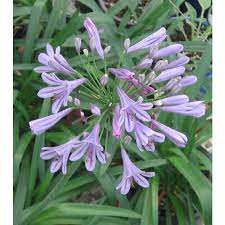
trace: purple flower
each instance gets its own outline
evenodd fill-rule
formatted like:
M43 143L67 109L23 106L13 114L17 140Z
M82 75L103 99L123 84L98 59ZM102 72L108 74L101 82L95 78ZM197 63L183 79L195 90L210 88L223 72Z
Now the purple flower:
M124 80L128 80L128 81L132 80L135 74L135 73L132 72L126 69L122 68L117 69L115 68L109 68L108 70L119 79Z
M39 91L37 95L42 98L54 98L54 102L52 106L52 113L57 113L60 109L62 105L67 106L68 97L73 90L77 87L85 82L86 82L87 79L83 78L71 81L64 80L60 80L55 74L52 74L42 73L42 77L43 81L51 86L44 88Z
M86 169L89 171L93 171L95 167L96 161L96 157L97 157L100 163L105 164L106 162L106 158L104 153L103 152L104 150L100 143L99 138L100 125L98 124L96 124L93 128L91 132L77 145L77 150L71 154L70 158L68 158L72 161L76 161L83 157L86 153L85 163Z
M128 53L136 51L143 49L150 48L152 46L157 45L163 41L166 37L166 29L163 27L154 33L143 39L137 43L129 47L127 50Z
M181 52L183 49L183 45L179 44L175 44L162 48L154 53L152 58L161 58L165 57Z
M37 119L29 122L30 128L34 134L38 135L41 134L53 126L64 117L69 114L72 110L72 108L68 108L64 110L55 114L53 114L49 116Z
M165 68L166 69L170 69L186 65L190 60L190 58L186 56L183 56L169 63Z
M171 91L171 94L175 94L179 92L185 88L185 87L195 84L197 81L197 77L193 75L189 75L191 76L186 76L179 80L180 81L176 83L173 87Z
M162 106L162 105L166 106L171 105L177 105L189 102L189 97L185 95L176 95L178 96L173 96L158 100L154 101L153 104L157 106Z
M88 33L90 39L93 39L95 44L95 48L97 52L100 57L100 58L104 59L104 53L103 48L102 48L100 39L98 31L95 25L91 19L90 18L86 18L84 22L84 25Z
M124 168L122 180L118 185L116 188L116 190L120 190L120 193L124 195L126 195L129 191L131 187L133 181L134 181L140 186L144 188L148 188L149 187L149 183L147 179L144 177L151 177L155 176L155 173L153 172L146 172L141 170L136 166L135 166L129 158L125 150L123 149L121 149L121 153L123 161L123 168Z
M51 164L50 169L51 173L55 173L56 172L62 167L62 173L65 174L66 174L67 170L67 162L72 149L76 147L79 142L79 137L76 137L71 140L61 145L54 147L43 147L40 156L43 160L46 160L53 159L53 161Z
M104 74L100 79L100 81L101 85L105 86L108 82L109 80L109 78L107 74Z
M151 121L151 117L150 116L146 111L151 109L154 106L150 103L143 103L139 101L136 102L134 101L126 95L126 93L119 87L117 87L117 91L120 98L121 104L121 111L120 124L126 123L125 124L125 128L127 132L132 132L134 128L135 122L135 117L145 122L147 122Z
M134 67L137 69L143 69L151 67L151 66L153 62L153 60L151 59L145 59L143 60L139 63L139 64Z
M179 67L171 69L166 70L160 73L159 76L156 77L154 81L154 83L157 83L165 81L176 77L183 74L185 71L185 67L181 66L182 67Z
M160 107L160 110L167 112L173 112L179 114L185 115L188 116L192 116L198 118L205 115L205 104L201 101L193 101L195 102L190 102L178 105L172 106L164 106Z
M164 142L165 138L166 137L162 134L155 131L138 121L135 122L134 132L137 146L138 146L139 150L143 151L142 145L147 151L154 151L155 149L154 142L158 142L160 143Z
M121 109L118 103L115 108L115 110L112 123L112 129L113 127L112 135L117 138L120 138L122 136L123 130L122 125L120 119L121 114L120 113L120 109Z
M94 104L90 104L90 109L93 115L100 116L101 115L101 111L99 107L98 106Z
M62 73L68 75L70 75L74 73L75 71L68 63L65 59L60 53L60 46L57 47L55 51L55 53L53 47L49 44L46 45L46 50L47 54L45 53L40 53L38 57L38 61L44 66L41 66L34 68L34 71L38 73L49 72L55 72Z
M155 120L152 120L152 125L157 128L171 141L176 145L183 148L184 147L186 146L188 140L186 136L184 134L177 131L167 126L162 124Z

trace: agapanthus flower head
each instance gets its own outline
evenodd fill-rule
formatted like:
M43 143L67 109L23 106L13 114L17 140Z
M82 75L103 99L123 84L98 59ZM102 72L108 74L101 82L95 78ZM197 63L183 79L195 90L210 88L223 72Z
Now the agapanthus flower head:
M147 179L144 177L154 177L156 173L152 172L146 172L141 170L136 166L133 164L128 155L124 149L121 149L121 153L123 161L123 168L124 168L122 180L115 189L120 190L120 193L124 195L125 195L129 192L133 181L134 181L140 186L144 188L148 188L149 187L149 183Z
M30 127L33 133L39 135L51 128L63 118L67 116L65 124L80 128L74 130L74 138L58 146L42 148L41 155L42 160L53 160L49 170L53 173L61 170L65 174L67 170L67 164L81 159L85 160L85 166L88 171L94 171L97 162L104 165L107 161L109 155L108 151L110 136L117 139L115 147L120 143L123 163L123 175L122 180L116 188L123 194L128 194L133 181L145 188L149 187L149 181L144 177L153 177L156 173L142 171L132 162L123 146L128 146L136 142L137 151L148 151L148 155L154 152L160 144L164 142L166 138L179 147L184 149L189 141L186 135L160 122L162 113L173 113L177 116L185 116L200 117L205 114L205 104L201 101L196 101L193 97L182 93L184 89L197 82L197 76L185 74L185 66L191 59L183 54L184 45L173 43L169 45L161 44L167 37L166 31L163 27L134 44L128 37L121 48L121 54L114 58L114 54L108 54L113 45L108 45L103 49L98 30L91 18L85 18L84 25L88 34L89 49L81 49L81 38L75 38L74 43L80 64L75 71L61 54L59 45L55 50L49 43L46 47L47 53L41 53L38 57L39 62L44 65L34 69L39 73L42 73L42 80L49 85L38 92L38 96L42 98L53 98L52 110L53 114L30 122ZM140 50L147 55L141 58L133 53ZM104 61L96 61L95 53ZM62 75L70 75L64 79ZM110 61L110 69L108 64Z
M74 74L75 70L71 67L64 57L60 54L60 46L57 47L55 51L54 51L53 47L49 44L46 45L46 50L47 54L45 53L40 53L38 57L38 61L44 66L39 66L33 69L37 72L40 73L47 72L51 72L62 73L68 75Z

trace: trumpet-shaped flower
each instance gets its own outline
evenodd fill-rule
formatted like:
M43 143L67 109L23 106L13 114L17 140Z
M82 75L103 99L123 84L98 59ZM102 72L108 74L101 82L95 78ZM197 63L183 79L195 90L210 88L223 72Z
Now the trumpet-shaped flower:
M166 33L166 29L164 28L162 28L160 29L154 33L148 36L137 43L133 45L128 48L127 49L127 53L129 53L144 49L150 48L152 46L160 44L167 36Z
M169 106L164 106L160 107L160 110L167 112L173 112L179 114L185 115L188 116L192 116L198 118L204 115L205 115L205 104L201 101L196 101L192 102L189 102L177 105Z
M72 108L68 108L64 110L46 117L40 118L29 122L30 127L33 133L37 135L44 133L47 130L52 127L59 121L64 117L69 114L72 110Z
M69 159L72 161L76 161L83 157L86 153L85 161L85 165L87 170L89 171L93 171L95 167L96 161L96 156L100 163L105 164L106 162L106 158L104 152L103 153L104 150L101 144L100 145L99 137L100 125L98 124L96 124L93 128L91 132L82 140L80 142L77 146L77 150L71 154Z
M158 142L160 143L164 142L165 138L166 137L162 134L155 131L141 123L142 122L136 121L135 124L134 132L137 146L139 149L139 150L143 151L142 145L147 151L155 151L154 142Z
M90 18L86 18L84 22L84 25L88 33L90 40L93 40L94 42L94 46L97 52L100 57L100 58L104 59L104 53L103 49L101 45L100 36L99 38L99 33L95 25L91 19Z
M54 51L53 47L49 44L46 45L46 50L47 54L45 53L40 53L38 57L38 61L44 66L39 66L35 68L34 67L34 71L38 73L49 72L64 73L62 74L70 75L74 73L75 71L69 64L66 60L60 53L60 47L58 46L55 51Z
M180 147L185 147L187 143L188 139L187 138L184 134L173 129L155 120L152 120L152 125L158 129L171 141L176 145Z
M39 91L37 95L42 98L54 98L54 102L52 105L52 113L57 113L60 109L62 105L65 106L67 106L68 97L73 90L85 82L86 82L87 79L83 78L71 81L64 80L60 80L55 74L51 74L43 73L42 76L43 81L51 86L44 88Z
M146 111L151 109L153 107L152 103L143 103L140 101L138 101L136 102L129 97L128 96L120 87L117 87L117 92L120 98L121 104L121 116L120 118L121 124L125 123L125 128L127 132L132 132L134 128L135 123L135 119L136 117L142 121L148 122L151 121L151 117L150 116Z
M146 172L141 170L136 166L133 164L129 157L124 149L121 149L121 154L123 161L123 168L124 168L122 180L118 185L116 188L116 190L120 190L120 192L121 194L126 195L129 191L131 187L133 181L134 181L140 186L144 188L148 188L149 186L149 184L148 180L144 177L154 177L156 173L152 172Z
M40 156L43 160L48 160L53 159L53 160L50 167L51 174L57 172L61 167L62 169L62 173L65 174L66 174L67 170L67 162L72 149L76 147L79 142L79 137L76 137L71 140L61 145L54 147L43 147Z

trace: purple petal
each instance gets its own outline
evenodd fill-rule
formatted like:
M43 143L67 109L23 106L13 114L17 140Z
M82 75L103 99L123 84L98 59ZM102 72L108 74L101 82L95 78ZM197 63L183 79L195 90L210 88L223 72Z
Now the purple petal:
M38 56L38 61L42 64L46 65L47 67L48 63L48 62L50 58L48 55L44 53L40 53Z
M62 158L61 158L54 160L51 164L50 168L50 172L53 173L57 172L61 167L62 165Z
M52 57L54 56L54 50L52 46L48 43L47 43L46 47L46 51L49 56Z
M171 55L181 52L183 49L183 45L179 44L174 44L172 45L171 45L167 47L165 47L159 50L154 54L153 58L161 58Z
M82 158L86 152L87 149L89 145L87 144L82 145L81 147L71 154L69 159L71 160L69 161L76 161Z
M155 78L154 83L157 83L171 79L183 74L185 71L185 67L181 66L182 67L179 67L171 69L166 70L161 73L160 74L159 76Z
M94 148L92 147L93 148L88 147L90 148L87 150L85 162L86 169L89 171L93 171L95 167L96 161L96 153Z
M100 58L104 59L104 52L102 48L100 39L98 31L95 25L91 19L87 17L84 22L84 25L88 33L90 39L94 37L96 50L97 52L100 57Z

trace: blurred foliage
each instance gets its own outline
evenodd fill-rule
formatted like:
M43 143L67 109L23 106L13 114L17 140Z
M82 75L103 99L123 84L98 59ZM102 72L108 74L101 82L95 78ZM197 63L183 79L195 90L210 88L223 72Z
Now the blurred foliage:
M49 225L53 224L118 225L155 225L160 224L173 225L194 225L197 218L203 218L205 225L211 225L211 155L201 145L211 137L211 34L211 0L198 0L202 8L200 17L197 18L197 11L191 4L183 0L109 0L105 1L83 0L72 1L64 0L15 0L14 7L14 109L14 225ZM46 135L35 137L30 133L28 126L29 120L42 116L48 115L50 104L48 100L43 102L35 96L42 85L39 75L32 71L33 67L37 64L37 56L48 42L55 46L62 45L65 56L72 58L70 62L72 66L79 66L80 62L75 56L73 41L75 36L81 37L87 45L87 38L83 31L83 19L88 16L96 22L97 26L105 30L100 34L104 45L110 44L112 48L109 65L113 65L121 53L123 40L128 37L134 42L149 33L163 26L167 28L171 38L170 42L176 41L185 45L185 52L191 59L187 71L196 75L199 81L188 93L192 99L203 99L207 105L207 111L206 116L198 120L191 118L167 115L162 114L161 120L184 132L189 138L189 143L185 149L179 149L169 142L164 143L157 146L157 152L153 154L138 151L136 145L132 144L126 147L132 156L133 161L142 169L153 169L157 175L152 181L150 188L146 189L135 188L128 196L122 196L115 191L115 187L122 172L121 162L117 156L118 146L113 138L109 138L109 152L113 158L113 164L96 168L93 174L84 172L83 165L79 162L71 164L66 175L59 174L55 175L50 174L48 167L39 157L41 147L48 144L60 144L81 131L82 125L68 128L62 123ZM180 11L181 5L187 10ZM126 62L128 67L133 62Z

